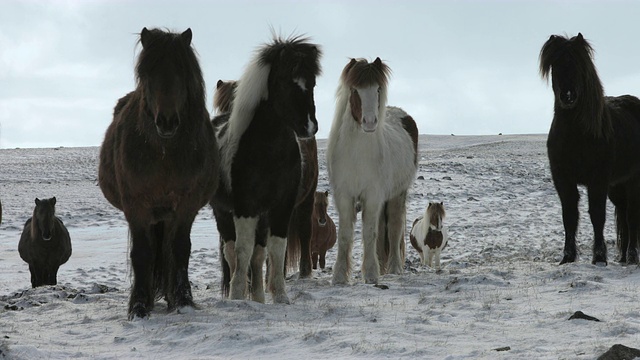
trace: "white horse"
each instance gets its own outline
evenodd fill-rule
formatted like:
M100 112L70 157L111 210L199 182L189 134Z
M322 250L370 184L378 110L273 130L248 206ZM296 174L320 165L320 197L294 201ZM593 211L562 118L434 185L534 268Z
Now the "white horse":
M354 229L358 204L362 209L363 249L362 273L366 283L377 283L379 275L386 272L397 274L403 273L404 257L404 235L406 212L406 194L414 179L417 171L417 152L418 130L414 120L401 109L387 106L387 85L390 69L377 57L372 63L362 59L352 59L343 70L337 92L336 110L328 142L327 163L330 182L334 192L335 203L339 214L338 251L337 260L333 270L333 284L346 284L350 279Z
M421 264L431 267L435 256L435 268L440 271L440 256L441 252L446 246L448 242L448 233L447 228L442 224L446 215L444 206L442 202L438 203L429 203L424 215L416 219L413 224L410 234L410 240L412 245L418 252L421 260Z

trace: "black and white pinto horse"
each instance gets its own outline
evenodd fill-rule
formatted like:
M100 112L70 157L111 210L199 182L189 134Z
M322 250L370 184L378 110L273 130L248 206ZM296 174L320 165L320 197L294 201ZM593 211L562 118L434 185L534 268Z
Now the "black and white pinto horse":
M295 203L302 172L302 162L297 138L311 138L317 131L317 121L315 115L314 90L317 76L320 72L320 48L305 38L294 37L287 39L277 38L260 49L238 82L228 122L218 132L221 155L221 170L220 187L211 202L221 238L224 243L222 255L228 264L231 277L228 291L232 299L244 299L249 273L251 280L251 298L255 301L264 302L262 271L265 260L265 246L271 263L268 282L274 303L290 303L284 285L284 272L288 225Z
M588 191L589 214L594 230L593 263L607 264L607 251L603 233L605 223L607 193L616 209L616 221L621 263L638 263L638 238L640 227L640 100L633 96L606 97L592 60L593 49L581 34L571 38L552 35L542 48L540 54L540 72L543 78L551 77L555 97L554 116L547 143L552 178L561 202L565 236L564 254L561 264L575 261L577 256L576 243L576 232L579 214L578 210L579 194L577 185L585 185Z
M414 179L417 169L417 152L418 130L414 120L401 109L387 106L387 85L390 69L378 57L372 63L362 59L352 59L343 70L337 92L337 106L328 142L327 161L329 176L339 217L338 236L338 255L333 271L333 284L348 284L351 271L351 260L357 207L362 207L363 237L364 252L362 266L363 277L366 283L377 283L380 273L402 273L404 262L404 235L406 212L406 194Z

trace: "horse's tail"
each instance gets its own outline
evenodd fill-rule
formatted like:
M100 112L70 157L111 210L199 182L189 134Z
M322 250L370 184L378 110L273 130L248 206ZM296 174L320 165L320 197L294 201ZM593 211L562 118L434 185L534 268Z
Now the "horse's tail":
M299 230L299 222L300 212L298 208L294 208L290 220L288 227L287 242L286 261L286 265L287 271L295 271L299 263L301 256L301 240Z
M225 241L222 239L220 239L220 246L219 250L221 261L222 278L221 281L221 294L223 298L227 298L229 296L231 276L231 272L229 264L224 254Z

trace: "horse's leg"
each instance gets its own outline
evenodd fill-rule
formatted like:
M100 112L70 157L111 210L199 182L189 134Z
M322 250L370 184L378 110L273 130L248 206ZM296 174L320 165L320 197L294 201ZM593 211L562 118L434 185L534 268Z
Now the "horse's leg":
M390 235L389 222L389 205L386 201L382 206L379 217L378 222L376 246L376 251L380 274L385 274L387 273L389 258Z
M135 318L145 318L149 316L154 304L153 277L153 262L155 258L154 250L151 245L147 230L142 226L133 225L130 225L131 243L130 257L133 271L134 279L129 301L128 319L131 320Z
M640 187L636 184L630 184L629 189L627 202L628 204L628 209L626 221L628 234L627 257L627 264L639 264L638 251L638 244L640 233Z
M576 243L575 237L578 224L579 213L578 210L579 192L575 183L568 181L554 180L555 186L561 202L563 223L565 231L565 235L564 256L559 265L572 262L575 262L577 256Z
M33 264L29 263L29 268L31 276L31 280L32 288L36 288L38 285L38 280L37 271Z
M319 259L319 255L320 256L318 252L312 252L312 267L313 269L317 269ZM323 266L320 267L323 268Z
M428 249L427 252L427 262L426 262L429 267L432 267L433 265L433 259L435 251L435 249Z
M232 213L218 208L213 204L212 205L217 228L219 234L221 266L222 275L221 280L221 292L223 297L228 297L230 285L231 277L235 270L236 265L235 244L236 237Z
M268 255L271 263L269 275L269 289L272 294L274 304L275 303L280 303L289 304L290 301L286 293L285 286L284 263L287 243L287 239L285 237L275 236L270 236L267 243Z
M321 251L321 252L319 255L319 265L321 269L324 269L326 264L326 249L325 251Z
M603 235L606 216L607 183L603 184L598 184L589 186L588 191L589 213L594 232L594 240L592 264L601 263L607 264L607 250Z
M170 265L168 281L170 285L167 296L171 299L169 306L170 311L175 308L179 312L183 312L195 307L188 275L188 269L191 250L191 241L190 236L192 225L195 217L190 217L179 225L175 231L168 231L164 234L171 236L168 240L173 242L172 246L164 248L166 252L169 248L172 253L168 256L173 258L174 265Z
M387 206L387 229L389 241L389 256L388 273L393 274L402 274L404 270L404 252L402 251L404 247L404 234L406 207L406 192L403 192L402 194L388 201Z
M236 241L235 246L236 266L231 280L230 291L230 295L231 299L239 300L244 299L246 289L249 266L255 245L255 233L259 217L238 217L234 216L234 220L236 236Z
M340 196L337 193L334 199L338 212L339 217L338 228L338 247L337 258L333 270L332 282L334 285L341 284L347 284L351 274L351 262L353 243L355 214L355 207L352 199L348 197Z
M434 250L435 264L435 268L438 270L440 270L440 260L441 248L437 248Z
M265 303L265 295L263 283L263 266L265 262L265 249L264 245L256 244L254 248L252 257L251 262L251 299L256 302Z
M620 256L618 261L623 264L627 264L627 252L629 241L629 231L627 209L627 199L624 186L618 185L609 188L609 197L615 208L616 241L616 243Z
M383 203L370 198L370 201L365 200L363 206L362 215L363 249L362 273L365 283L370 284L377 284L379 276L380 266L378 260L376 247L378 238L378 223L382 209Z

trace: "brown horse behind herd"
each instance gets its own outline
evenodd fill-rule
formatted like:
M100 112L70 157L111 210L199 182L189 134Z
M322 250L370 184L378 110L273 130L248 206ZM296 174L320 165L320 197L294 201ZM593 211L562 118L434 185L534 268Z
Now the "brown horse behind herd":
M321 192L316 191L314 197L314 206L312 216L312 226L311 249L313 269L317 269L318 261L321 269L325 269L325 264L326 252L334 246L336 242L337 233L335 224L328 214L327 211L329 203L328 199L329 191Z

